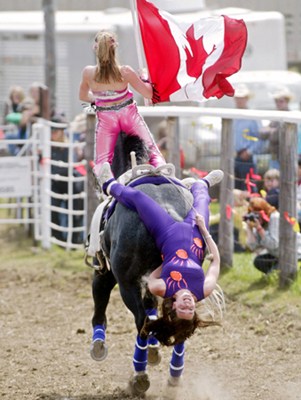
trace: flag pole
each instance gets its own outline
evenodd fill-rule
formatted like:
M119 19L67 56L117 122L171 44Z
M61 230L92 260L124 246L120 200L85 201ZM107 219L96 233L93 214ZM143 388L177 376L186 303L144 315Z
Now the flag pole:
M140 45L139 28L139 27L136 16L137 16L137 5L135 9L136 1L137 0L130 0L131 9L133 22L135 39L136 45L137 54L138 58L138 63L139 69L142 69L143 67L143 63L142 50ZM148 105L148 100L144 98L145 107L146 106Z

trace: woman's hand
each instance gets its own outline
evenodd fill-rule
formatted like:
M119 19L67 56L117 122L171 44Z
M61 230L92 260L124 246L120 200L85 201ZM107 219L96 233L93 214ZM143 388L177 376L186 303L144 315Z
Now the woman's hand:
M199 214L197 214L196 217L196 225L199 227L200 231L203 235L207 235L208 233L207 226L206 228L205 220L203 216Z
M262 227L261 223L260 223L259 219L255 218L254 221L254 226L257 230Z
M148 72L146 68L143 68L138 70L138 74L141 79L147 79L148 75Z

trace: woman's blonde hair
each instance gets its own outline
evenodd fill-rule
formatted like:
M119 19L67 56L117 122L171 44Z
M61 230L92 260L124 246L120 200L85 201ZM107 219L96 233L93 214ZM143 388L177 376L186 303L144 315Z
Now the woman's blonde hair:
M11 86L9 89L9 97L12 102L13 100L13 94L16 93L18 94L20 98L20 102L22 102L25 98L25 93L22 87L20 86L14 85L16 86Z
M95 42L94 49L96 52L98 61L96 69L94 73L93 78L96 82L100 83L104 83L108 84L114 81L122 82L123 80L119 67L119 63L116 54L116 49L118 45L115 34L113 32L100 30L95 37Z

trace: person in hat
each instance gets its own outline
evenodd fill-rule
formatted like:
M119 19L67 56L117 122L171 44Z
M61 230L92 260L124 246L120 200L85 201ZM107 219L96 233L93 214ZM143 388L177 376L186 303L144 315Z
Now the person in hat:
M261 122L247 119L235 119L233 127L234 131L235 162L235 188L243 191L247 190L247 186L246 181L247 175L251 176L252 175L250 170L253 169L253 173L256 173L256 164L253 156L261 151L262 146L262 142L258 140L258 132L261 127ZM247 109L247 104L249 100L253 96L246 84L241 84L236 87L234 97L237 109ZM257 187L251 186L253 192L257 192Z
M243 218L247 224L247 245L250 250L253 251L260 248L264 248L263 252L255 257L254 262L254 266L260 271L267 274L278 268L279 233L279 227L280 213L264 199L259 197L254 197L250 199L248 210L248 214L244 215ZM298 260L301 260L301 234L297 231L298 249ZM253 212L253 216L249 214Z
M51 161L61 161L62 164L55 163L51 164L51 175L57 177L51 179L51 192L62 195L69 193L68 182L64 179L69 176L68 163L74 161L69 159L69 148L64 146L64 144L69 142L67 128L62 125L68 123L63 112L56 113L52 116L51 121L53 124L51 127ZM68 214L63 212L56 211L54 208L51 212L51 222L60 227L68 227ZM68 200L57 197L55 195L51 197L51 205L57 207L68 209ZM52 236L62 242L66 241L67 234L59 229L55 229L53 225L52 230ZM83 210L83 199L79 197L73 199L73 211L79 211ZM75 195L80 193L84 190L82 181L73 181L73 194ZM73 217L73 227L83 227L83 216L76 213ZM72 237L72 243L83 243L81 232L73 232ZM79 174L78 171L74 168L73 171L73 176L78 178ZM54 124L60 124L62 126L54 125Z
M279 121L272 121L267 127L260 129L259 134L260 139L269 141L269 152L271 157L269 163L269 170L274 168L279 170L279 152L280 130L281 126ZM288 105L290 101L294 100L295 96L286 86L278 86L274 92L269 94L275 101L276 106L279 111L289 111Z

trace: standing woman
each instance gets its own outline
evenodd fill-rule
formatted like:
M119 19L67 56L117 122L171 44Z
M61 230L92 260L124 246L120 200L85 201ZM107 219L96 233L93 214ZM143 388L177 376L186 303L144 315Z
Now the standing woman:
M79 99L84 102L95 103L98 121L95 134L95 161L93 171L98 180L100 168L104 162L112 163L116 141L120 131L124 131L127 135L136 135L145 142L149 149L150 155L150 163L155 167L163 165L166 163L164 158L158 149L143 119L138 112L136 103L133 98L133 94L129 89L129 84L146 99L151 99L153 96L153 88L147 79L144 71L140 71L140 79L131 67L126 65L119 65L116 53L117 44L115 35L111 32L105 31L100 31L96 34L94 47L97 57L97 64L94 66L86 66L83 71L79 94Z

